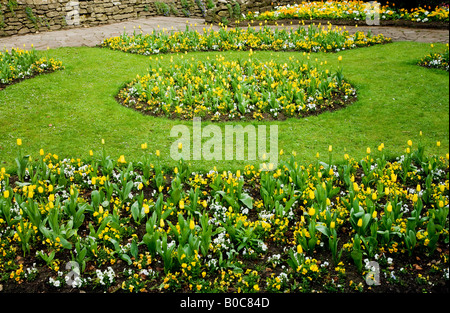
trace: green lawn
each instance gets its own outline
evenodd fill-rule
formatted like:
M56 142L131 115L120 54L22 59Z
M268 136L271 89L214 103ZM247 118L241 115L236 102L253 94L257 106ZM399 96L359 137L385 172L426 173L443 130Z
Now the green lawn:
M139 74L144 74L150 61L148 57L103 49L82 47L50 50L42 53L63 61L65 70L27 80L0 91L0 166L13 171L16 154L16 138L22 138L25 152L37 157L40 149L57 154L61 157L88 157L91 149L97 154L101 154L101 138L105 139L107 153L116 158L123 154L127 161L137 161L142 154L141 144L147 141L150 153L160 149L165 164L176 164L170 157L170 147L175 140L169 136L172 127L180 123L192 127L192 123L147 116L121 106L114 99L120 88ZM344 77L357 88L358 101L345 109L302 119L292 119L280 122L251 122L257 125L268 125L276 123L279 128L279 148L288 153L296 150L299 161L313 161L318 151L326 162L329 144L333 146L334 158L341 160L345 152L358 159L364 157L368 146L376 153L376 147L383 142L389 155L402 153L410 139L416 144L419 139L419 131L423 132L422 140L430 154L449 152L449 73L444 71L423 68L414 64L430 51L429 44L406 42L355 49L334 54L319 53L310 55L320 61L327 59L330 69L336 68L339 55L343 56ZM250 162L222 161L203 161L192 162L192 170L208 171L215 165L220 170L235 170ZM276 60L284 63L291 57L304 58L302 53L257 52L255 57L263 61ZM201 59L218 54L214 52L173 55L174 60L183 57ZM226 58L248 58L248 52L223 52ZM163 55L162 67L169 65L170 55ZM442 143L440 148L435 145L438 139ZM442 49L444 45L436 45L435 49Z

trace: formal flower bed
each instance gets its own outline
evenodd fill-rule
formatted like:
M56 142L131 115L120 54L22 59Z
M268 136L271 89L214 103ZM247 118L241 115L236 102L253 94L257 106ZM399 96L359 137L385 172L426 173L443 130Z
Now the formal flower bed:
M5 87L5 86L30 77L46 72L51 72L63 68L62 62L52 59L53 58L48 59L44 57L40 58L34 49L29 50L13 49L11 51L5 50L0 52L0 88Z
M160 152L148 153L146 143L142 144L143 158L132 163L123 155L117 160L110 158L104 149L100 153L92 152L90 159L63 159L41 150L36 160L24 154L22 141L18 139L17 174L11 175L0 169L0 281L3 291L32 291L149 292L153 291L172 292L374 292L439 291L449 280L448 264L449 154L429 157L421 144L408 141L404 155L391 159L386 157L384 144L367 150L367 156L359 162L348 155L337 157L330 146L329 153L311 164L298 164L294 154L283 159L278 168L271 171L261 171L250 165L238 172L218 172L215 168L206 173L193 173L182 159L175 168L161 168Z
M173 64L164 71L153 60L148 74L137 78L120 91L118 98L121 103L146 114L187 119L197 116L213 120L256 119L283 119L287 117L301 117L319 113L325 110L334 110L346 105L355 99L355 89L343 79L342 67L333 74L310 61L309 55L305 57L304 62L292 61L288 64L279 64L273 61L261 62L253 58L251 51L249 60L225 61L224 57L217 56L214 60L204 62L191 60Z
M322 52L335 52L347 49L391 42L391 39L381 35L375 35L358 32L352 35L348 32L337 27L320 27L311 25L305 28L301 27L295 29L291 28L275 29L266 26L258 28L253 27L229 29L225 28L215 31L210 28L204 29L203 33L192 30L187 27L185 31L169 32L165 30L153 31L150 35L135 31L132 35L125 33L120 36L109 38L102 41L101 46L116 50L133 53L147 55L166 53L201 51L258 50Z
M266 20L299 19L308 20L310 19L343 20L365 21L367 14L374 14L374 5L368 2L360 1L313 1L311 2L303 2L299 4L289 5L276 7L274 11L269 11L261 13L257 12L248 12L244 19L248 20ZM449 22L449 6L441 6L433 8L425 6L409 10L402 8L396 8L394 3L382 6L378 2L380 20L403 20L423 23L432 22Z
M447 49L442 52L434 52L434 51L427 55L422 59L418 62L418 65L431 68L435 68L442 69L448 71L449 71L449 46L447 43ZM434 48L434 46L432 43L431 47Z

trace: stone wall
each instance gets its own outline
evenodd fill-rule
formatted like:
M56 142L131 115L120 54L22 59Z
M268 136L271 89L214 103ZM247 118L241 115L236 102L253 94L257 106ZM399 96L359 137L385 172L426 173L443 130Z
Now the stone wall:
M208 23L214 23L233 22L237 19L239 14L241 18L243 13L245 15L249 12L263 12L273 10L274 7L279 6L303 2L303 0L282 0L278 1L270 0L215 0L215 7L207 10L205 20Z
M202 17L206 14L205 0L74 0L70 1L66 0L0 0L0 36L7 36L62 29L72 27L85 27L124 21L134 19L160 15L186 17Z

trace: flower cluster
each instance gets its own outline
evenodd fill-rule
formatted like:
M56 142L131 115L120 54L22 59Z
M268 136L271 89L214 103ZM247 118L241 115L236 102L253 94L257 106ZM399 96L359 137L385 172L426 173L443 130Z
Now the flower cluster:
M447 49L443 52L431 52L423 58L418 62L418 65L431 68L435 68L442 69L448 71L449 71L449 46L447 43L446 48ZM431 47L434 48L434 46L432 43Z
M42 73L57 70L63 68L62 63L53 59L39 58L38 54L34 48L30 50L25 50L13 48L11 51L5 50L0 52L0 87L7 85L19 80L23 79Z
M269 11L261 13L255 12L248 12L245 18L247 20L270 20L293 19L301 19L305 20L314 19L339 20L343 19L345 20L364 21L367 15L373 13L377 10L381 20L404 20L424 23L434 21L449 22L449 10L448 6L438 6L434 9L429 6L416 8L409 10L403 8L397 9L394 4L387 4L383 6L381 4L374 2L355 1L351 0L347 1L328 1L306 1L298 4L275 7L274 11Z
M227 61L221 56L216 56L214 60L193 62L189 61L173 64L167 70L162 71L158 64L150 66L149 73L132 81L119 93L118 98L125 106L133 108L146 114L161 115L190 119L194 116L208 117L212 120L235 119L260 119L266 116L276 120L281 116L286 117L303 116L311 114L316 114L324 110L334 109L345 104L354 99L355 89L343 80L342 69L333 74L326 70L319 69L317 65L311 64L309 54L303 62L291 60L289 64L279 64L272 61L262 63L251 58L249 60Z
M448 277L448 251L445 247L448 241L449 181L449 154L440 157L427 155L419 142L416 150L412 141L407 141L404 154L395 159L386 157L383 143L374 152L368 147L366 157L358 162L346 154L343 161L336 161L330 145L327 163L319 161L303 165L299 164L294 155L285 156L274 172L257 170L251 165L235 172L211 170L207 173L191 173L188 164L182 160L172 169L162 168L158 151L156 158L149 158L143 143L144 158L132 164L123 155L117 161L108 156L104 149L100 155L92 154L89 159L63 159L41 150L37 161L23 157L24 174L9 176L1 169L0 192L0 280L6 289L10 285L24 284L45 273L47 288L77 288L130 291L254 292L302 292L336 290L353 292L365 290L364 277L371 268L367 260L376 260L385 276L398 290L410 274L414 280L418 273L408 261L422 260L420 274L430 282L444 282ZM20 158L23 152L22 141L18 141ZM22 264L34 264L29 272ZM72 260L68 267L63 260Z
M126 52L147 55L169 53L200 51L259 50L321 52L335 52L347 49L391 42L391 39L381 35L366 34L359 32L352 34L340 28L331 26L321 27L311 25L307 27L276 29L265 26L258 29L253 27L228 29L224 27L217 31L204 28L202 33L196 30L191 30L187 26L185 31L169 32L165 29L146 34L134 32L132 36L125 33L120 36L109 38L102 41L101 46Z

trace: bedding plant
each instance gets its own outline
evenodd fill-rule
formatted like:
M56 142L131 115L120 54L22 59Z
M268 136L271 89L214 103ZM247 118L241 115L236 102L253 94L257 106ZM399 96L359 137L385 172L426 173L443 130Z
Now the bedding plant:
M374 6L378 2L371 3L363 1L308 1L303 3L275 7L273 11L261 12L247 12L244 19L247 20L271 20L294 19L307 20L312 19L365 21L368 13L373 13ZM449 9L448 5L443 5L434 7L426 6L411 9L397 8L394 3L388 3L384 5L379 4L379 15L381 21L408 21L424 23L437 22L449 22Z
M31 51L17 48L14 48L10 51L6 50L0 51L0 89L2 89L6 86L27 78L43 73L55 71L63 68L62 62L52 58L40 57L37 51L32 47Z
M190 30L188 24L185 31L169 31L165 29L146 34L141 31L135 31L131 35L125 32L120 36L108 38L102 41L101 46L111 49L132 53L147 55L166 53L171 53L200 51L261 50L284 51L327 52L335 52L360 47L364 47L391 42L391 39L381 34L375 35L359 31L352 35L348 31L330 25L324 26L310 25L306 28L300 27L287 27L279 29L266 26L259 27L235 28L229 29L225 26L216 31L211 28L204 28L202 33L196 30Z
M433 51L421 59L418 63L418 65L430 68L434 68L441 69L448 71L449 71L449 46L447 43L446 48L443 52L437 52ZM431 44L431 48L433 49L435 44Z
M160 166L160 152L150 153L145 142L141 145L142 159L131 163L124 154L117 160L109 158L105 148L98 152L92 150L88 159L62 159L41 149L37 157L24 155L23 142L19 139L17 143L17 174L9 174L2 168L0 172L0 280L4 291L10 291L171 292L371 292L442 291L448 281L448 265L449 155L428 156L422 143L405 142L405 153L389 160L384 153L384 144L367 148L364 160L356 160L348 155L335 156L331 145L327 155L310 164L298 164L294 153L270 172L249 166L235 172L219 172L213 168L208 173L191 172L188 163L182 160L173 169ZM380 286L365 283L373 272L371 261L376 261L380 269L378 281Z
M257 59L252 58L252 50L248 60L225 61L225 57L217 56L212 60L194 62L194 58L176 63L171 60L172 66L163 71L158 62L158 57L151 61L149 73L132 81L119 93L118 98L123 105L133 108L145 114L160 115L176 118L191 119L195 116L205 117L214 121L250 119L283 119L296 116L302 117L328 110L334 110L344 106L356 99L356 90L344 80L342 66L333 74L310 61L310 56L305 54L305 62L291 60L289 63L261 62Z

